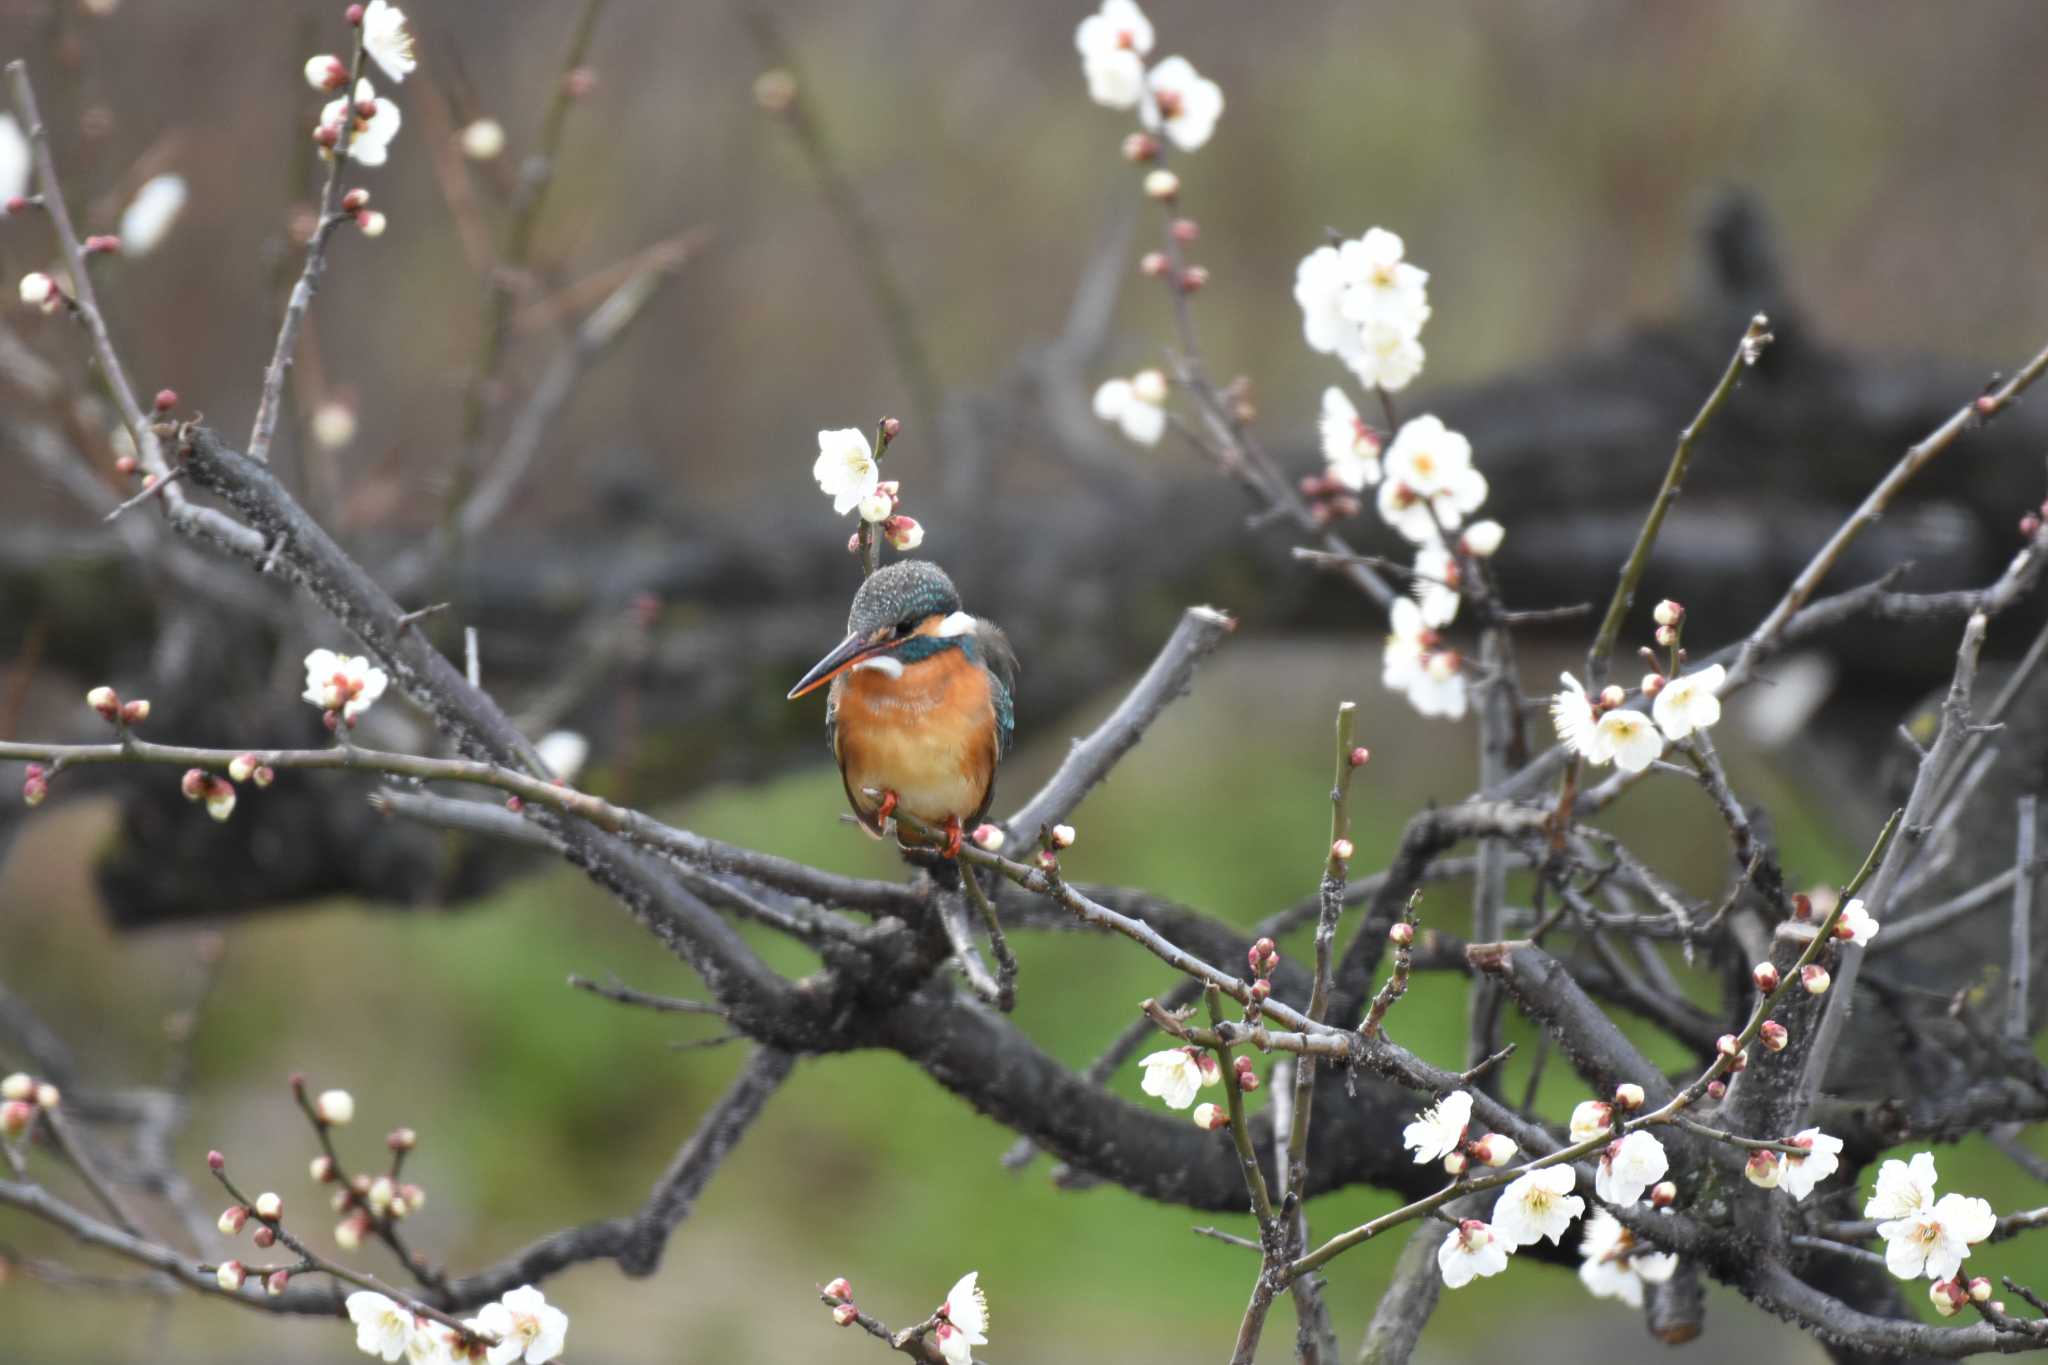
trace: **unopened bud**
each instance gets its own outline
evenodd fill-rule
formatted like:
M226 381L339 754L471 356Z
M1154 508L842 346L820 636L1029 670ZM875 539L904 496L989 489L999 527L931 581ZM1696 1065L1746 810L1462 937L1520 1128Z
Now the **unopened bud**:
M230 761L227 771L230 779L236 782L249 781L259 763L254 753L243 753Z
M1160 168L1149 172L1144 179L1143 186L1146 195L1156 200L1169 201L1177 196L1180 186L1178 176L1170 170Z
M222 1173L225 1166L225 1157L219 1150L210 1150L207 1155L206 1160L209 1170L216 1174Z
M849 1299L853 1296L850 1283L845 1277L837 1277L824 1286L822 1292L827 1296L839 1299Z
M1157 156L1159 149L1159 142L1149 134L1138 132L1128 135L1122 142L1121 151L1125 159L1134 163L1142 163L1152 161Z
M2019 529L2022 536L2030 539L2039 532L2042 524L2040 517L2031 512L2020 518Z
M1245 1068L1236 1072L1240 1090L1247 1092L1255 1091L1260 1088L1261 1082L1259 1077L1255 1071Z
M1600 695L1600 703L1604 708L1612 709L1622 706L1626 700L1627 694L1618 684L1608 684L1602 691Z
M1211 276L1208 268L1197 264L1189 266L1182 271L1177 282L1178 286L1183 293L1195 293L1208 284Z
M1472 1150L1477 1159L1485 1165L1496 1168L1504 1165L1516 1155L1519 1146L1504 1134L1492 1133L1473 1144Z
M316 1183L327 1183L335 1180L337 1173L334 1158L323 1154L312 1159L309 1165L309 1177Z
M217 1220L217 1228L223 1235L232 1236L239 1234L245 1225L250 1211L241 1205L232 1205L223 1211Z
M1000 827L990 823L984 823L976 826L970 835L970 839L979 847L989 852L999 852L1006 842L1006 834Z
M1633 1111L1641 1107L1645 1100L1645 1092L1640 1085L1630 1082L1626 1082L1619 1085L1615 1091L1614 1102L1623 1111Z
M280 1196L273 1192L266 1192L259 1195L254 1205L254 1211L258 1217L272 1221L282 1216L282 1201Z
M1717 1101L1725 1098L1727 1091L1726 1081L1717 1078L1709 1082L1707 1089L1707 1093L1710 1098Z
M880 527L883 536L898 552L907 552L919 548L924 538L924 529L919 521L909 516L899 514L889 517Z
M1447 1173L1453 1176L1462 1176L1470 1166L1470 1159L1463 1150L1453 1150L1445 1155L1442 1162L1443 1167Z
M1164 252L1155 250L1147 253L1140 260L1139 267L1141 274L1151 278L1161 278L1168 274L1171 268L1170 260Z
M363 21L365 10L364 4L352 3L345 9L345 21L352 27L360 26Z
M892 416L883 418L879 425L881 439L884 443L892 442L900 436L903 426L901 420ZM889 481L887 485L891 490L894 497L895 481Z
M380 211L372 209L361 212L356 215L357 226L364 236L374 238L382 236L388 227L388 220L385 214Z
M1356 746L1351 749L1347 757L1348 765L1353 768L1362 767L1370 760L1370 750L1363 746Z
M1968 1283L1967 1288L1968 1296L1972 1301L1981 1303L1990 1301L1993 1291L1993 1286L1987 1277L1979 1276L1971 1279Z
M43 1082L37 1085L34 1099L37 1107L45 1111L55 1111L61 1104L61 1092L57 1086L48 1082Z
M364 1237L371 1227L371 1220L368 1214L358 1210L342 1221L335 1229L334 1240L341 1249L352 1252L360 1249Z
M1203 1103L1195 1107L1191 1117L1196 1126L1206 1131L1214 1131L1227 1126L1230 1120L1226 1110L1213 1103Z
M1761 1042L1768 1051L1775 1053L1783 1050L1789 1044L1789 1033L1785 1026L1776 1020L1765 1020L1761 1026L1759 1036Z
M415 1147L417 1140L416 1132L408 1127L401 1127L388 1134L386 1140L387 1149L394 1151L409 1151Z
M1969 1291L1956 1279L1946 1281L1936 1280L1930 1284L1929 1297L1938 1316L1949 1317L1956 1315L1970 1300Z
M1816 963L1810 963L1801 969L1800 979L1802 987L1809 993L1815 995L1825 994L1831 984L1831 977L1827 970Z
M125 478L133 476L139 466L135 456L125 454L116 458L113 466L117 474Z
M30 808L37 808L46 801L48 793L48 783L46 778L39 774L32 774L25 777L22 790L24 804Z
M1654 697L1662 690L1666 683L1666 678L1660 673L1650 673L1643 676L1640 685L1640 689L1646 697Z
M258 1249L268 1249L274 1245L277 1239L276 1233L271 1226L259 1224L252 1234L252 1242Z
M1051 827L1049 834L1050 841L1055 848L1064 849L1072 846L1076 838L1076 833L1073 827L1067 824L1056 824Z
M1355 852L1355 846L1349 838L1340 838L1332 842L1330 850L1330 857L1337 862L1348 862L1353 856Z
M379 1175L370 1185L366 1196L367 1202L372 1212L381 1215L388 1211L393 1200L396 1196L396 1184L387 1176Z
M1657 1183L1649 1192L1652 1205L1657 1208L1669 1208L1676 1202L1678 1191L1674 1182L1668 1180Z
M275 770L268 765L258 765L252 775L253 784L260 789L268 787L274 783L276 776Z
M503 152L506 142L504 127L497 120L485 117L474 120L462 129L459 140L463 154L471 160L482 161L493 160Z
M124 725L135 726L146 722L151 712L151 705L148 699L136 699L123 703L119 715Z
M87 704L109 722L114 721L119 717L121 703L117 693L110 687L102 685L91 689L86 695Z
M31 205L31 200L23 195L16 194L7 197L4 207L5 213L10 216L16 215L26 212Z
M1679 637L1675 628L1668 626L1658 626L1654 633L1655 642L1659 647L1670 648L1676 644Z
M1674 600L1666 599L1659 602L1653 610L1653 621L1660 626L1675 626L1683 621L1685 613L1684 607Z
M1254 1004L1261 1003L1269 997L1271 990L1270 982L1264 978L1258 978L1253 981L1249 989L1249 993Z
M357 187L346 192L340 202L341 211L351 214L357 213L367 207L371 199L370 191L365 188Z
M1761 1188L1772 1189L1779 1185L1782 1174L1782 1167L1778 1153L1765 1150L1756 1150L1751 1152L1745 1164L1744 1173L1746 1179Z
M17 1101L26 1100L33 1096L35 1085L34 1079L28 1073L15 1072L0 1080L0 1100Z
M1389 928L1388 935L1389 941L1398 947L1407 947L1413 943L1415 936L1414 926L1404 921L1398 921Z
M1776 990L1781 982L1781 976L1776 966L1769 961L1756 963L1752 970L1752 980L1758 990L1767 994Z
M337 56L323 53L308 60L304 68L305 79L312 88L329 93L341 89L347 82L348 68Z
M354 1116L354 1102L351 1093L340 1089L333 1089L322 1093L314 1104L314 1115L323 1125L342 1126L348 1124Z
M332 124L322 124L313 131L313 139L322 147L331 149L337 146L340 136L338 128Z
M1747 1050L1739 1045L1739 1041L1734 1035L1724 1034L1717 1040L1716 1051L1729 1062L1727 1069L1731 1074L1745 1070L1747 1063Z
M1588 1100L1577 1104L1569 1118L1569 1135L1574 1143L1586 1141L1610 1130L1613 1122L1613 1106L1606 1101Z
M228 1292L238 1292L246 1281L247 1271L239 1261L230 1260L221 1264L216 1271L216 1279L220 1288Z
M82 244L82 250L86 255L107 254L118 254L122 243L118 236L103 234L86 236Z
M237 801L236 789L231 782L220 778L209 778L204 799L208 815L217 822L226 822L231 816Z
M849 1302L836 1305L832 1311L833 1319L837 1325L844 1327L856 1322L858 1315L858 1308L853 1304Z
M0 1134L11 1139L18 1138L27 1131L35 1117L36 1111L31 1103L20 1100L8 1100L0 1103Z

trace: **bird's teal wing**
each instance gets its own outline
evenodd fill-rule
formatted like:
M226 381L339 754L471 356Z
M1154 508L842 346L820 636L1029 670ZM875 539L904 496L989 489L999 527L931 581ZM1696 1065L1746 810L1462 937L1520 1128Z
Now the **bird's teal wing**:
M987 668L991 676L991 693L999 734L998 757L1006 756L1014 739L1014 694L1018 665L1015 654L1002 630L986 619L977 619L975 630L970 638L974 641L975 660Z

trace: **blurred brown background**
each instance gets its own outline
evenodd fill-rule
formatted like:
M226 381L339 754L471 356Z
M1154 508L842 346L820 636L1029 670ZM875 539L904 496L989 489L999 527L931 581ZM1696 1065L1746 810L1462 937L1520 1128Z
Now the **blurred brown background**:
M1160 42L1221 82L1229 103L1212 145L1178 162L1213 280L1197 307L1214 369L1254 375L1269 439L1305 450L1319 391L1339 373L1301 345L1292 271L1325 228L1395 227L1433 277L1428 369L1405 406L1549 362L1692 307L1702 214L1728 188L1751 192L1773 231L1788 290L1832 342L1940 358L1973 375L2016 364L2048 331L2048 234L2035 130L2048 125L2048 11L2028 0L1986 4L1216 4L1151 4ZM537 237L537 266L563 286L692 228L713 234L624 343L586 376L488 555L507 564L544 538L653 552L746 528L810 547L845 535L809 479L815 432L914 409L847 241L788 131L753 100L763 60L737 7L612 0ZM293 1067L356 1089L367 1138L402 1121L426 1134L424 1239L458 1262L488 1259L561 1223L628 1207L736 1059L666 1050L666 1028L561 990L565 972L611 969L652 990L690 985L576 878L557 872L460 916L397 917L345 901L232 928L223 993L200 1035L190 1155L226 1145L304 1206L313 1203L280 1078ZM977 1263L996 1311L995 1359L1182 1360L1213 1353L1237 1315L1247 1269L1230 1249L1189 1239L1185 1214L996 1170L1005 1137L888 1057L812 1063L717 1183L651 1286L591 1266L554 1284L576 1360L870 1360L810 1305L811 1286L845 1272L872 1310L906 1323ZM1077 284L1136 194L1116 147L1128 121L1088 103L1071 40L1080 5L873 2L765 5L795 55L802 90L881 232L952 410L984 416L971 448L913 428L889 460L938 560L983 583L1000 581L984 540L937 512L945 498L993 493L1016 525L1088 483L1002 402L1020 357L1060 334ZM159 250L101 273L111 322L138 388L172 387L231 435L245 430L297 253L287 231L312 190L305 57L343 46L338 3L126 0L104 19L46 0L0 0L0 58L29 60L86 230L109 230L141 163L187 176L194 200ZM504 122L507 154L468 175L486 223L503 224L490 184L532 146L579 5L480 1L409 6L422 54L389 166L350 172L391 220L383 238L338 234L282 459L302 461L301 423L318 395L354 400L359 432L335 463L345 494L324 516L376 547L412 541L439 513L479 352L486 293L433 154L473 114ZM1084 813L1078 876L1141 881L1245 921L1310 889L1326 704L1341 694L1367 702L1386 799L1360 849L1376 851L1416 801L1463 790L1462 733L1416 729L1380 689L1370 631L1281 653L1253 638ZM108 818L79 805L21 833L0 876L0 979L32 998L106 1080L153 1080L194 969L185 936L112 934L88 871ZM6 1287L13 1359L353 1359L341 1328L140 1299L109 1305L17 1279ZM1507 1319L1532 1360L1641 1350L1632 1316L1533 1268L1463 1292L1426 1342L1440 1360L1497 1347ZM675 819L834 866L882 866L832 819L837 779L813 768L781 781L700 791ZM1079 1063L1159 978L1097 945L1060 944L1025 959L1026 1023ZM1748 778L1780 807L1793 862L1811 879L1839 872L1855 835L1831 824L1832 800L1760 761ZM0 537L85 534L88 519L0 442ZM1169 322L1154 290L1125 288L1097 375L1155 362ZM1238 496L1181 449L1102 447L1124 472L1233 509ZM1694 1359L1802 1349L1734 1303L1718 1306ZM1046 769L1090 713L1037 716L1007 789ZM38 353L83 381L82 350L67 323L14 311L6 319ZM546 323L516 333L495 431L555 349ZM1354 1340L1387 1263L1362 1256L1342 1273L1339 1323ZM0 220L0 277L48 265L41 222ZM1460 1004L1421 991L1412 1045L1450 1044ZM1059 588L1112 607L1131 586L1098 566ZM60 1245L0 1214L0 1244L51 1255ZM1357 1193L1331 1201L1318 1226L1378 1206ZM836 616L850 579L817 584L819 618ZM761 684L759 709L783 716L780 687ZM1249 804L1227 775L1261 772ZM1260 619L1251 590L1223 603ZM1026 603L974 600L999 619Z

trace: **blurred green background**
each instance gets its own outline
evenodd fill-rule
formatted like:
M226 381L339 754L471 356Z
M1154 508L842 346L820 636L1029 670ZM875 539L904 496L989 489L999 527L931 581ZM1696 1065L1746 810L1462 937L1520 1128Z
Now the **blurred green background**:
M1723 184L1753 188L1776 220L1794 289L1831 334L1998 363L2039 337L2048 249L2032 131L2048 120L2047 12L2029 0L1956 7L1892 3L1249 5L1153 4L1162 42L1222 81L1230 103L1213 145L1182 165L1215 281L1201 303L1218 370L1255 372L1270 423L1299 437L1331 368L1301 350L1291 271L1325 226L1394 225L1433 274L1429 384L1476 378L1573 348L1683 300L1695 212ZM414 1172L431 1192L414 1240L456 1268L487 1262L562 1224L631 1209L740 1060L733 1050L672 1050L703 1031L566 990L569 971L685 994L695 983L580 877L561 870L451 915L343 904L229 925L223 984L199 1031L187 1170L218 1145L249 1183L313 1210L308 1141L283 1084L293 1069L358 1096L348 1147L367 1161L388 1126L420 1130ZM980 1268L996 1320L991 1359L1162 1362L1219 1357L1250 1284L1247 1253L1189 1235L1198 1218L1105 1189L1070 1194L995 1165L1010 1138L888 1055L805 1062L716 1181L648 1284L588 1266L551 1282L577 1361L875 1360L878 1347L831 1328L814 1286L845 1273L863 1306L898 1325L919 1319L964 1269ZM903 402L842 243L793 147L751 102L758 62L731 7L615 0L599 33L542 250L579 274L682 227L712 225L719 235L625 350L586 383L513 527L594 521L583 476L625 453L661 474L658 496L700 518L771 506L796 535L841 535L806 479L813 434ZM1070 287L1130 175L1114 154L1126 121L1088 104L1070 42L1081 5L776 4L849 170L869 196L949 385L980 385L1060 326ZM116 264L117 329L143 387L171 382L225 413L246 413L275 322L272 274L310 101L297 72L306 54L339 45L336 4L129 0L103 21L54 0L0 0L0 57L28 55L55 115L87 127L76 193L99 204L149 149L193 179L196 204L155 258ZM1360 797L1359 868L1376 866L1407 811L1468 788L1470 727L1420 724L1379 689L1373 640L1237 638L1079 816L1072 876L1139 883L1244 924L1312 890L1324 841L1327 718L1337 699L1358 698L1374 760ZM482 299L420 144L417 118L374 183L393 230L374 243L345 236L313 324L326 383L361 406L354 497L337 521L405 527L434 477L411 453L448 444ZM197 969L189 936L113 937L99 916L87 871L105 813L78 805L31 824L0 871L0 975L64 1030L100 1083L157 1080ZM345 1330L193 1302L109 1301L16 1278L4 1286L7 1360L352 1360ZM574 6L457 0L415 5L425 71L529 144ZM1635 1314L1590 1300L1565 1273L1527 1266L1452 1296L1425 1340L1429 1360L1498 1352L1505 1329L1527 1361L1647 1355ZM1126 941L1059 936L1023 940L1021 1022L1078 1065L1170 979ZM845 870L888 873L890 856L837 822L842 796L821 752L810 773L711 793L665 815L694 828ZM1738 790L1770 803L1797 882L1843 876L1874 830L1799 765L1748 754L1729 727ZM1660 779L1613 821L1699 895L1721 885L1725 838L1697 793ZM1816 1349L1738 1302L1718 1300L1691 1359L1815 1358ZM1394 1035L1439 1062L1461 1050L1458 984L1423 980L1398 1009ZM1940 1153L1944 1182L2012 1211L2041 1193L1975 1143ZM1331 1274L1338 1327L1354 1343L1399 1241L1350 1254ZM1131 292L1107 366L1143 364L1165 335L1157 299ZM1003 786L1022 793L1095 717L1084 713L1024 739ZM14 469L0 469L8 518L57 517L64 503ZM21 1217L0 1212L0 1244L90 1265ZM2048 1277L2048 1258L2019 1242L1978 1253L1971 1266ZM1326 1232L1387 1206L1355 1192L1313 1206ZM41 238L0 229L0 268L41 265ZM933 475L931 443L891 456L908 488ZM1427 923L1463 923L1459 888L1427 897ZM1560 1116L1579 1095L1553 1067L1543 1099ZM927 549L943 560L972 553L935 525ZM1283 1310L1265 1356L1286 1355Z

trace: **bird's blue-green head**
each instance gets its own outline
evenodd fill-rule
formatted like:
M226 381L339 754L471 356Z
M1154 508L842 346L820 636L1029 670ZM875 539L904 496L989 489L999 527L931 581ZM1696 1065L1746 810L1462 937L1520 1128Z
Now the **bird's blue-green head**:
M806 673L788 695L793 700L866 661L887 658L899 663L913 662L950 643L960 633L971 630L974 622L962 614L959 593L946 573L935 564L922 560L900 560L877 570L862 585L852 601L846 638ZM918 633L929 621L936 624Z

